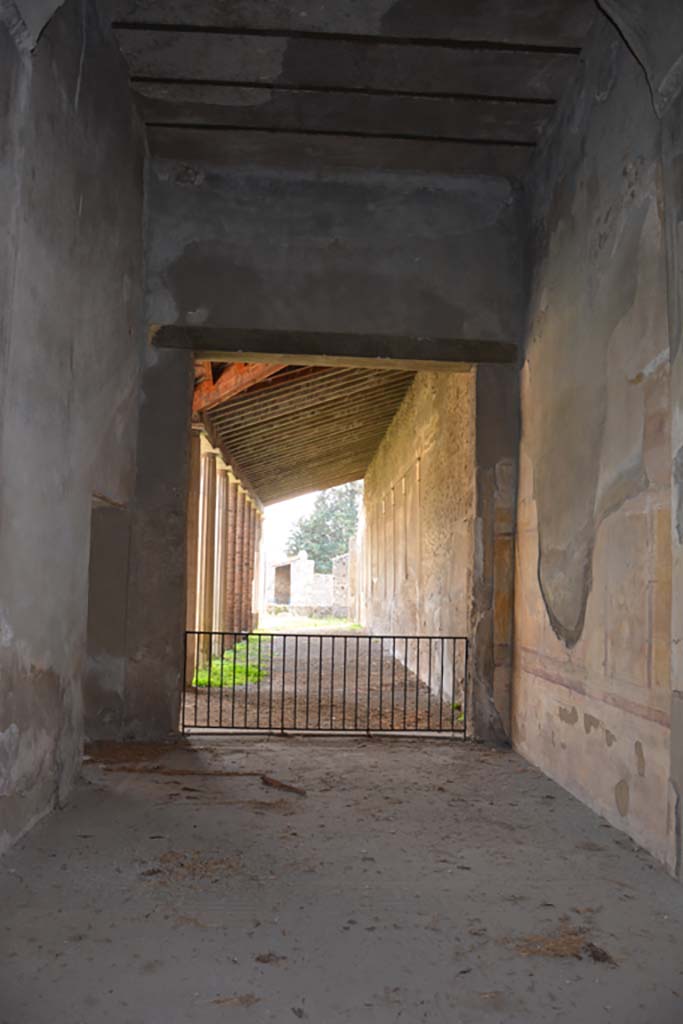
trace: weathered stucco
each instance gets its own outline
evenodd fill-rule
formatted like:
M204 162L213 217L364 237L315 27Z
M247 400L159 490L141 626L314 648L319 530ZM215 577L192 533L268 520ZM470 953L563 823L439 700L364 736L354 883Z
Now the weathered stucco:
M472 648L470 664L474 736L499 743L509 741L512 670L515 534L519 429L519 403L518 372L516 367L479 366L476 371L475 426L475 543L473 565L470 635Z
M150 324L394 334L431 334L448 338L514 342L518 339L522 309L516 195L506 181L371 174L321 177L302 174L229 172L210 165L188 166L170 161L155 161L150 178L150 228L148 270L148 312Z
M474 373L419 373L384 438L366 476L364 490L367 573L367 624L374 632L392 634L467 635L473 546L474 484Z
M127 664L122 738L140 740L167 740L178 730L183 660L183 639L186 626L187 516L191 402L194 377L191 357L184 353L160 352L147 348L141 384L137 467L131 524L129 586L126 628Z
M499 743L509 739L517 438L518 434L517 375L515 367L479 367L472 371L418 374L391 425L366 475L364 493L364 552L361 569L366 623L374 633L468 637L470 641L468 684L469 703L468 728L476 738Z
M672 612L671 667L672 696L671 739L670 817L674 835L674 846L671 856L672 867L679 878L683 876L683 96L669 108L663 125L664 185L668 251L668 271L671 374L671 435L672 483Z
M125 68L93 5L70 2L57 11L32 54L21 52L0 23L0 466L0 849L65 796L79 766L83 731L81 685L85 663L91 499L95 493L124 506L131 499L134 481L137 393L142 325L142 187L144 143L130 104Z
M518 510L513 737L518 749L552 776L664 860L670 859L672 831L668 805L670 699L671 583L669 352L660 129L643 71L607 18L601 20L585 53L584 68L540 154L530 187L534 267L527 343L521 383L522 429Z
M365 582L364 611L367 627L376 635L468 637L474 539L474 426L475 372L418 373L365 476L364 499L363 578ZM407 644L405 650L410 666L428 684L433 679L431 659L424 657L419 663ZM448 681L466 666L452 666L448 650L446 671L440 675Z

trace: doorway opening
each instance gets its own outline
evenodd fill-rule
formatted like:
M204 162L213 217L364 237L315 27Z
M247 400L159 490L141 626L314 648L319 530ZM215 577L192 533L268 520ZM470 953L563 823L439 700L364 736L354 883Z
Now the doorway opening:
M291 564L280 565L275 567L274 595L276 605L289 606L291 603Z
M419 371L351 367L200 363L197 367L193 425L198 453L191 492L188 580L196 580L196 594L189 594L181 725L184 731L393 734L399 736L466 736L470 711L468 622L474 545L473 374L469 371ZM301 541L274 553L264 543L264 514L290 499L316 492L317 527L335 533L338 504L328 497L348 486L356 496L341 513L360 507L360 515L340 548L317 543L317 534L299 530ZM304 628L292 627L292 614L304 616Z

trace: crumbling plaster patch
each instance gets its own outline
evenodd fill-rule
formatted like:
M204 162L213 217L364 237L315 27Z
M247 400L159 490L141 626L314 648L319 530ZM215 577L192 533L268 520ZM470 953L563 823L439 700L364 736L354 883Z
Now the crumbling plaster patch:
M675 491L674 504L675 502L675 519L674 523L677 539L679 544L683 544L683 446L676 453L673 464L673 480Z
M643 363L659 364L668 350L662 283L664 279L657 154L650 140L634 141L632 123L649 115L641 94L640 109L617 112L617 100L603 88L600 105L591 107L592 81L586 80L575 103L566 107L557 125L556 151L550 155L555 180L536 223L537 276L532 301L532 328L527 357L533 390L547 398L529 405L525 412L534 471L534 486L538 512L538 580L552 628L568 647L574 647L582 635L592 580L593 551L597 526L650 484L644 467L643 391L633 384L644 379ZM635 75L621 48L616 79ZM615 49L603 32L600 44Z
M531 185L533 268L529 326L522 376L522 434L517 546L513 739L519 751L670 865L674 808L669 809L671 646L671 380L661 126L654 112L642 70L613 26L603 18L587 45L574 89L560 105L556 122L541 146Z

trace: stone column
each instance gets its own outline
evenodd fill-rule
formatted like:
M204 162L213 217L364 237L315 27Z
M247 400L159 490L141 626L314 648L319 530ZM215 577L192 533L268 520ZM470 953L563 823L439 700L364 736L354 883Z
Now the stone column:
M130 566L128 585L128 609L126 629L127 663L122 738L146 741L164 740L178 731L183 663L183 636L186 624L187 505L193 365L188 353L152 350L150 345L143 377L138 432L136 487L131 519Z
M215 454L209 452L202 455L202 489L200 539L200 568L198 628L203 632L210 632L213 627L215 564L216 496L217 471ZM199 640L199 660L202 665L208 665L211 642L209 636L201 636Z
M215 632L225 631L226 577L227 503L227 498L229 483L229 475L226 469L222 468L217 471L216 533L216 547L214 593L213 626Z
M250 545L249 534L251 504L245 492L243 492L244 505L243 509L242 528L241 576L240 615L240 629L245 630L249 628L248 616L249 558L249 549Z
M469 701L468 727L476 739L503 744L509 740L512 663L514 577L514 542L519 424L518 370L516 366L481 365L475 371L475 495L474 556L470 628Z
M262 562L261 557L261 543L263 524L263 515L261 511L256 510L255 536L253 600L251 629L257 628L261 605Z
M242 610L243 578L243 527L245 508L245 493L238 485L236 496L235 535L235 555L234 559L235 569L234 594L234 628L236 632L241 631L243 624L241 620Z
M235 619L236 553L236 529L238 482L230 475L228 479L227 504L226 545L226 586L225 628L230 631L234 631L236 627Z
M187 510L186 601L186 630L197 630L198 570L199 546L200 485L201 471L201 441L199 432L193 430L190 440L189 475ZM196 638L188 636L186 642L186 658L185 681L191 683L196 657Z
M248 550L247 573L246 604L246 625L249 630L253 630L253 613L254 605L253 596L254 574L254 566L256 543L256 509L254 505L249 503L248 528Z

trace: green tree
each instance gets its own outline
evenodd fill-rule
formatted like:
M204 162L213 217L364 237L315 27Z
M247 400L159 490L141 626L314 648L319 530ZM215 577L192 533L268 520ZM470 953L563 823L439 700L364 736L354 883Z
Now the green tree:
M312 511L309 515L299 519L292 529L288 538L287 551L288 555L293 556L303 550L315 561L315 572L328 573L332 572L332 558L347 552L350 539L355 534L358 522L358 511L362 485L360 481L323 491L317 497Z

